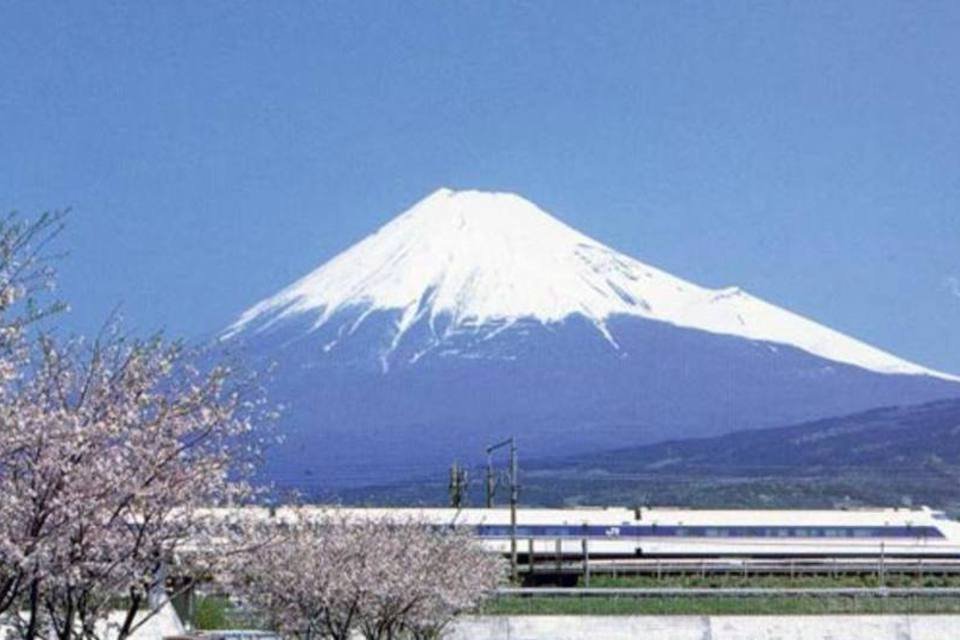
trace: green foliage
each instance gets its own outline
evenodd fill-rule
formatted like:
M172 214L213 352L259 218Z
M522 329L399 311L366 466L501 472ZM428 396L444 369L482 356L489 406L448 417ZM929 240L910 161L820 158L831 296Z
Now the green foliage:
M760 615L867 613L960 613L960 598L920 596L903 597L849 596L748 596L742 597L720 596L665 596L635 597L610 595L583 597L502 597L489 602L481 613L496 615ZM591 579L591 588L876 588L883 586L894 588L960 587L960 576L943 575L887 574L882 581L876 574L856 575L803 575L794 577L777 575L666 575L660 578L645 575L625 576L593 575Z
M194 621L195 628L199 630L215 630L231 628L233 606L227 597L215 595L209 596L199 596L195 602Z
M557 598L535 597L502 597L487 603L480 613L490 615L752 615L833 614L960 613L960 599L924 597L773 597L719 597L651 597L643 598L613 597Z

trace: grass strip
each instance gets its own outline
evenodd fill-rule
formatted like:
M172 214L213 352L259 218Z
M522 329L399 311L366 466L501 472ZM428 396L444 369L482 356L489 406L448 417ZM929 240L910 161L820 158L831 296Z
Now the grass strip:
M741 597L592 597L586 598L564 597L515 597L509 596L495 599L485 604L480 613L486 615L777 615L868 614L937 614L960 613L960 598L914 597L812 597L808 596L788 597L783 596Z

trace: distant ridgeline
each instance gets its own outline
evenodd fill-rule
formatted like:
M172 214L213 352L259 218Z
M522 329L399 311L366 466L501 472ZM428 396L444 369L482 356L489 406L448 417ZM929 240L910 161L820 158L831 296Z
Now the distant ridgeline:
M960 399L903 407L891 407L785 427L744 431L717 437L663 443L547 460L527 461L523 468L521 497L524 504L551 506L570 504L611 505L669 505L694 507L811 508L817 507L929 505L960 514ZM441 478L342 492L341 497L351 502L418 504L437 504L444 500L446 487ZM480 487L475 485L470 502L476 506L483 503Z
M286 441L268 453L266 477L277 484L314 493L432 475L441 476L452 460L467 464L480 460L486 444L517 435L524 460L561 455L579 456L605 450L796 423L893 404L904 405L960 396L958 378L914 364L734 288L707 289L642 263L576 231L517 195L441 189L305 277L247 310L219 338L224 344L242 349L255 363L277 362L271 397L289 407L280 427ZM757 457L753 461L772 464L783 458Z
M611 451L534 465L525 484L527 499L547 502L562 501L579 496L581 500L633 504L660 504L809 507L820 506L925 504L960 512L960 399L911 406L883 408L781 428L742 431L717 437L670 442Z

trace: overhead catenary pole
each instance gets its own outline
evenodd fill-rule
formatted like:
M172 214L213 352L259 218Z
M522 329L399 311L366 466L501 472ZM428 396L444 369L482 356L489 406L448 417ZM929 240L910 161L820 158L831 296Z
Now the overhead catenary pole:
M492 460L491 450L488 446L487 453L486 484L486 508L491 509L493 506L493 496L495 488L495 478Z
M456 462L451 465L450 476L449 492L450 496L450 503L453 508L459 509L464 506L466 499L466 494L468 481L467 470L463 468Z
M511 531L511 555L512 577L514 583L518 582L517 541L517 517L518 495L518 471L517 450L515 438L510 438L510 482L511 486L510 505Z
M879 578L881 588L886 587L885 564L885 542L881 540L880 545L880 555Z
M501 442L488 446L486 450L488 462L487 471L487 504L488 508L492 507L493 499L494 478L491 452L509 445L510 466L507 474L510 485L510 526L511 534L510 539L511 577L514 583L519 582L517 552L517 510L519 495L518 470L518 454L515 436Z
M588 538L584 537L581 542L583 566L583 571L584 587L589 589L590 585L591 570L590 566Z
M450 505L455 508L457 507L457 489L456 485L457 481L457 463L455 462L451 465L448 490Z

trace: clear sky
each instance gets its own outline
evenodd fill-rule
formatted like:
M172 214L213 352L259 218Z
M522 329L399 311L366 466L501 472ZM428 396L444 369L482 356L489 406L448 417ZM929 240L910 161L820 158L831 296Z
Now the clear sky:
M61 294L71 302L70 328L90 332L120 302L132 327L194 338L218 330L243 309L345 248L438 186L518 191L575 227L646 262L710 287L733 285L926 365L960 373L960 2L684 2L654 2L75 2L4 2L0 8L0 208L28 213L69 206L75 211L60 246L71 253L61 264Z

